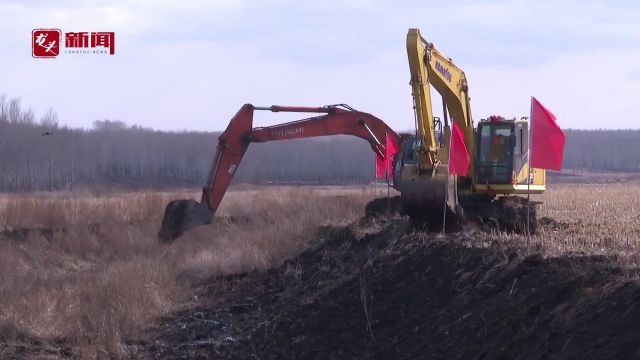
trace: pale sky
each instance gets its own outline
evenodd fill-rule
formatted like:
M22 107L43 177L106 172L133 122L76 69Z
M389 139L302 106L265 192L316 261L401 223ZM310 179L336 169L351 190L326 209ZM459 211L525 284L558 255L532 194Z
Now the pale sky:
M412 130L413 117L405 39L408 28L419 27L424 35L464 70L469 80L472 112L475 120L497 113L507 117L528 116L530 96L535 96L556 115L563 128L640 128L637 115L640 92L640 1L607 0L527 1L494 0L488 1L276 0L187 0L81 1L62 0L0 1L0 93L21 98L23 105L30 106L39 118L50 106L56 110L63 125L89 128L95 119L111 119L163 130L222 130L242 103L310 106L343 103L376 115L398 130ZM62 54L56 59L34 59L31 55L31 31L36 28L58 28L65 32L113 31L116 35L115 55ZM255 124L263 126L295 118L279 114L257 114Z

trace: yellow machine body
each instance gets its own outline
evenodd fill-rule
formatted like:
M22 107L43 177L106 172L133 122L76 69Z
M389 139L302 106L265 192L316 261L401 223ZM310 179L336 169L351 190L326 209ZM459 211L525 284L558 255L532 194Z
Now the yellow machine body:
M416 135L404 136L395 170L397 178L396 187L400 191L404 203L410 207L430 210L442 209L445 201L453 205L466 196L483 197L491 200L497 195L537 194L545 191L545 171L541 169L529 169L529 123L527 118L509 120L499 117L479 121L474 128L470 106L469 88L465 74L451 59L443 55L436 47L421 36L419 29L410 29L407 35L406 43L410 72L410 81L414 107ZM461 130L471 159L467 175L463 177L450 176L448 171L451 124L454 120ZM444 120L434 117L431 96L431 86L442 96Z

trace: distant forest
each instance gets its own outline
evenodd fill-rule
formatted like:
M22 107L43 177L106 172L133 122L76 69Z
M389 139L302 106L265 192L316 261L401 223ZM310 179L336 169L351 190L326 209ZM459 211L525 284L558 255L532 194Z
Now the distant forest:
M164 132L125 124L119 121L96 120L91 130L73 129L59 126L56 113L51 109L38 120L31 110L24 110L19 100L0 96L0 192L10 192L44 190L70 190L86 186L149 187L199 187L204 184L214 153L218 134L211 132ZM256 144L251 145L234 179L236 183L360 184L371 182L374 177L374 156L365 140L345 136L335 136L323 138ZM640 130L566 130L567 140L563 167L577 171L603 171L640 172Z

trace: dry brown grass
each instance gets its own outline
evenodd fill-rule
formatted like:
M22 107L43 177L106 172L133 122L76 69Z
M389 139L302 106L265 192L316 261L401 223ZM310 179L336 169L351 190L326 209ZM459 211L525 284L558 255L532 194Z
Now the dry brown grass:
M17 334L22 332L56 345L56 338L66 338L81 358L93 358L108 355L125 356L131 353L124 341L152 325L157 318L191 304L193 293L193 283L211 276L272 267L304 250L319 224L347 224L363 215L365 204L376 195L369 189L350 188L258 187L229 192L225 197L214 224L193 230L170 246L160 246L156 237L164 207L171 198L199 197L197 193L119 193L102 196L87 194L49 194L5 195L0 198L0 256L0 329L14 329L13 335L0 331L0 341L24 342ZM640 183L560 185L551 186L546 194L534 199L543 201L538 216L554 219L556 223L542 227L540 233L530 238L504 234L482 235L483 240L526 243L528 252L541 252L550 256L565 254L608 254L616 256L627 266L637 266L639 262L640 208ZM0 358L10 354L10 348L4 354L0 346ZM40 232L33 229L49 229L53 232ZM19 229L31 229L27 235Z
M538 233L528 238L523 235L496 233L487 236L479 235L477 241L486 243L496 241L519 245L526 244L522 248L525 254L539 253L545 256L584 255L608 255L620 266L632 270L629 274L634 276L635 268L640 267L640 183L636 182L626 183L574 184L566 183L550 185L544 195L532 196L532 200L542 202L538 211L538 222L547 225L539 226Z
M90 358L129 354L123 339L131 338L159 317L188 304L193 292L192 282L209 276L271 267L302 251L318 225L330 223L347 223L362 215L365 204L375 195L371 191L352 188L326 189L278 187L227 193L219 212L220 218L212 224L188 233L170 246L159 245L156 236L165 205L172 198L199 197L194 193L139 193L113 194L103 197L86 194L56 194L5 195L0 200L0 253L0 328L11 329L46 341L54 346L59 338L68 338L79 357ZM0 333L0 342L24 343L25 339ZM232 215L247 222L231 222L226 215ZM41 233L38 229L55 229L50 233ZM29 229L29 233L16 234L22 229Z
M553 254L579 254L612 255L619 258L622 264L629 267L636 267L640 265L638 254L640 254L640 182L625 183L595 184L565 184L553 186L543 195L539 197L543 203L539 216L545 216L557 222L556 226L544 227L536 239L543 244L545 248Z

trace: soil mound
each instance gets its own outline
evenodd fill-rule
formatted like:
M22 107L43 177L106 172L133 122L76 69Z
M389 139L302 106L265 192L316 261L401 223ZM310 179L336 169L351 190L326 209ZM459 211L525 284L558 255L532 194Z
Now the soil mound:
M365 207L365 215L369 218L391 214L392 215L398 214L405 215L404 207L403 207L400 196L398 195L389 198L385 197L379 198L374 199L368 203Z
M317 238L310 249L276 269L212 279L203 284L199 297L204 300L202 306L177 314L149 333L146 341L134 344L152 358L295 358L299 359L330 358L528 359L566 358L636 358L640 356L640 284L623 276L607 257L567 257L546 259L536 255L523 257L516 247L508 249L498 243L480 247L463 245L478 234L461 232L443 237L434 234L415 232L406 220L395 219L374 233L363 235L361 227L323 227L318 230Z

